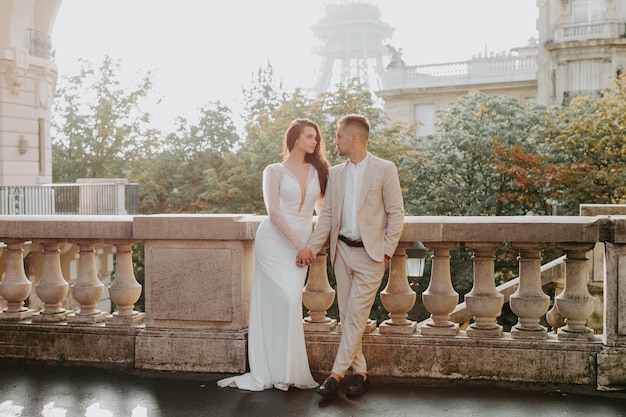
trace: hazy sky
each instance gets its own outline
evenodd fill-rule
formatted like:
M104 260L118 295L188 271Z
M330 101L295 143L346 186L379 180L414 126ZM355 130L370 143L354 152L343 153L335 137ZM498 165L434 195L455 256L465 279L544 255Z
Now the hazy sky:
M276 79L281 79L288 92L297 87L307 89L314 86L321 59L310 51L318 44L310 27L324 16L323 0L63 0L54 27L52 40L60 76L77 74L79 57L98 65L106 54L121 61L122 68L131 77L138 71L154 71L155 92L163 99L153 113L164 127L178 114L195 123L198 107L218 99L238 113L242 97L241 90L250 86L251 74L270 61ZM531 36L537 37L536 24L538 13L535 0L364 0L379 7L382 21L394 27L391 43L397 48L403 48L403 58L407 65L431 64L466 60L478 53L507 51L512 48L526 45Z

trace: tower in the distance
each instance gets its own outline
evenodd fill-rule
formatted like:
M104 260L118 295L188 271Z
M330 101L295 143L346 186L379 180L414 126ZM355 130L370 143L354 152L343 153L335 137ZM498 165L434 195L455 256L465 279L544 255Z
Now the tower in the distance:
M336 84L343 84L355 78L370 88L382 89L381 81L384 69L383 58L388 52L386 45L395 29L388 24L380 21L380 12L377 6L357 1L339 1L326 4L326 15L312 27L315 36L321 41L321 45L315 48L314 52L322 57L322 62L315 87L315 93L319 94L327 91Z

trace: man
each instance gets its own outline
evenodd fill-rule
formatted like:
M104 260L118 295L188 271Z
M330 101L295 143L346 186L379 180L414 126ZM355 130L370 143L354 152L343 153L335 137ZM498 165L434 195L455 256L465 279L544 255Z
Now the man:
M349 157L347 161L331 168L323 208L314 231L307 243L306 247L299 252L296 261L301 266L309 265L330 236L330 253L337 283L337 293L342 329L341 340L331 374L316 391L324 398L331 399L336 397L338 384L351 367L354 377L346 392L347 397L361 396L367 389L370 382L367 373L367 365L362 350L362 339L373 302L387 266L398 244L404 223L404 211L402 195L396 166L391 162L373 156L367 149L370 127L368 118L358 115L346 115L338 121L335 143L341 156Z

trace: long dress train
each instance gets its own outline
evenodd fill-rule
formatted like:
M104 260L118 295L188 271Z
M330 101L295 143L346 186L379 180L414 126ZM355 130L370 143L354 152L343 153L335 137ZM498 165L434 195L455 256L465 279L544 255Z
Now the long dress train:
M263 174L263 194L269 216L259 226L255 239L255 272L250 305L248 352L250 372L220 380L216 383L222 387L230 386L252 391L259 391L270 388L286 390L291 386L303 389L315 388L319 385L313 378L310 371L304 338L302 319L302 295L307 269L296 266L295 261L298 251L311 234L313 212L320 196L320 188L316 169L310 168L304 193L295 175L281 163L268 165Z

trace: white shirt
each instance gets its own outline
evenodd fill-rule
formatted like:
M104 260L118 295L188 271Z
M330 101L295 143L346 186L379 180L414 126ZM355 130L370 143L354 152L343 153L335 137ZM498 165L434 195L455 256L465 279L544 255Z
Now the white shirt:
M359 207L360 193L366 166L369 159L369 153L366 157L357 164L347 161L346 179L343 208L342 213L342 224L338 233L348 238L356 240L361 240L361 235L357 216Z

